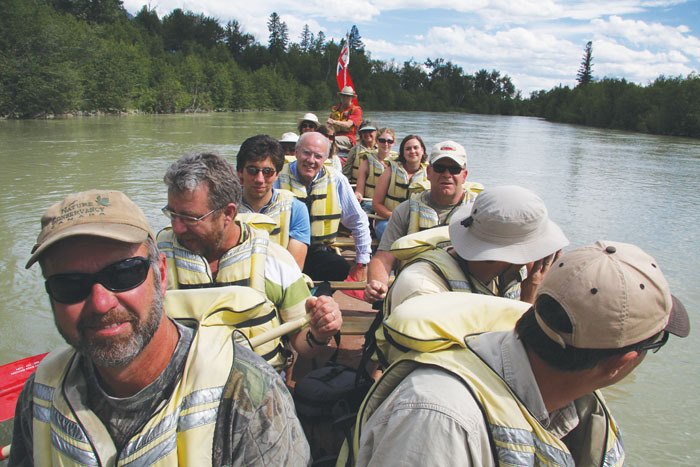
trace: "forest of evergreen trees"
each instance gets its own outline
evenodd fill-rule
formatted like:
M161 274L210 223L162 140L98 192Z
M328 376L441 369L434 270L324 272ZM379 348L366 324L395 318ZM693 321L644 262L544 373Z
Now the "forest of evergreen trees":
M168 113L229 110L304 110L327 108L336 98L335 66L341 45L306 27L296 43L290 36L282 17L273 12L268 19L269 36L265 44L243 30L235 19L222 25L218 19L177 8L161 18L145 5L134 17L127 14L120 0L0 0L0 116L8 118L38 118L65 113L130 112ZM589 67L587 78L574 88L560 87L523 97L507 75L483 69L470 73L443 58L428 58L421 62L410 60L400 64L372 59L362 42L358 29L353 25L350 36L352 78L361 94L361 105L368 110L417 110L536 116L554 121L661 134L700 137L700 77L694 73L686 77L660 77L645 87L619 79L594 80Z

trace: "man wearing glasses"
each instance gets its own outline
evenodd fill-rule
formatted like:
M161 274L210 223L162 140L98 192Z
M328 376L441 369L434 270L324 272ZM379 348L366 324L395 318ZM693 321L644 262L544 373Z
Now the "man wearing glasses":
M70 346L53 351L26 382L16 409L10 465L120 465L135 462L141 465L161 464L218 465L307 465L309 450L292 401L281 379L264 361L250 351L234 343L231 326L201 326L196 330L169 319L163 305L166 288L165 257L158 252L151 228L141 210L120 191L94 190L71 195L50 207L42 217L42 228L26 268L39 261L57 328Z
M388 289L388 282L391 271L396 264L396 259L391 252L391 246L397 239L412 233L448 224L454 212L463 204L472 205L476 196L477 192L464 189L468 173L467 166L467 155L463 146L453 141L445 141L435 145L431 151L427 173L431 189L414 195L397 206L392 213L377 250L368 267L368 281L365 291L365 300L371 303L383 299Z
M337 303L330 297L311 298L308 287L296 262L289 252L270 239L267 231L236 217L242 202L242 189L233 166L218 154L203 153L184 156L170 166L163 179L168 188L168 202L162 212L171 219L171 226L164 229L157 236L158 246L167 258L168 289L208 288L229 285L244 285L264 293L276 307L278 314L255 326L260 331L278 326L280 321L285 322L302 318L308 312L313 314L308 330L294 333L289 339L292 347L302 356L312 356L318 353L340 329L343 320ZM265 359L279 372L289 364L289 352L284 345L277 345L275 350L264 354Z
M279 143L267 135L258 135L247 139L242 143L236 159L237 172L243 188L242 202L239 209L239 213L258 213L267 215L277 222L277 226L269 236L292 254L300 269L303 269L310 238L309 215L304 204L289 191L274 188L273 183L277 180L278 174L284 165L283 149Z
M683 304L672 295L656 261L635 245L606 241L599 242L563 255L541 284L533 307L525 312L511 331L485 333L465 338L467 348L459 347L418 355L408 354L391 368L375 386L364 404L373 408L359 415L359 451L356 465L396 465L404 462L424 466L463 465L497 466L505 462L511 465L624 465L625 455L620 431L598 390L615 384L633 371L651 351L656 351L667 342L670 333L685 338L689 333L689 319ZM440 296L433 296L432 307L440 308ZM411 300L403 305L410 308Z
M275 188L281 188L291 191L306 205L309 212L311 225L311 242L303 271L314 280L327 281L343 281L350 275L356 280L363 281L366 277L366 266L370 259L371 247L371 240L367 215L360 206L346 177L332 168L323 165L329 154L329 140L319 132L302 134L297 144L296 153L297 160L285 166L274 184ZM350 230L355 241L356 263L352 271L347 261L330 248L337 235L340 223Z

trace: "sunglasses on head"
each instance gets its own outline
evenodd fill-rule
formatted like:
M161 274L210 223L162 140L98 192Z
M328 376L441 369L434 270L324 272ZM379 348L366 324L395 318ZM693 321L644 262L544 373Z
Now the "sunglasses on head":
M456 175L458 174L463 170L462 167L450 165L450 166L439 164L434 164L433 166L432 164L432 169L437 173L441 174L448 170L451 175Z
M276 169L268 167L261 168L252 166L248 166L244 168L248 174L255 177L258 173L262 172L263 176L266 178L272 177L276 173Z
M658 352L658 350L666 344L669 338L669 332L663 330L657 337L657 338L652 341L645 344L640 345L637 349L639 351L651 351L654 353Z
M148 275L149 265L149 259L142 257L132 257L111 264L96 273L66 273L53 275L47 278L45 282L46 291L55 302L66 304L72 304L85 300L90 294L95 283L99 283L107 289L113 292L124 292L135 288L142 284Z
M381 137L376 140L380 143L384 143L393 144L394 142L394 140L389 138L381 138Z

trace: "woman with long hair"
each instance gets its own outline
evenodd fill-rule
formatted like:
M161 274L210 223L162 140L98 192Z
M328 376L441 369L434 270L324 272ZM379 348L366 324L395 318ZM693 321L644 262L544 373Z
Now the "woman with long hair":
M420 136L411 134L404 137L400 145L399 154L397 160L390 160L389 164L377 181L372 202L372 208L376 214L386 219L375 221L375 231L377 238L381 238L393 209L408 198L412 192L423 191L424 187L421 183L427 181L426 165L427 153L424 142ZM379 146L386 145L389 141L382 143L378 137Z

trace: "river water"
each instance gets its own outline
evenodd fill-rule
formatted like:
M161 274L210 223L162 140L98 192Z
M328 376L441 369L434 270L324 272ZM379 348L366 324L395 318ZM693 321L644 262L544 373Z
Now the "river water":
M683 300L691 315L692 335L685 340L673 339L658 354L650 354L632 376L605 393L623 433L630 465L696 465L700 460L700 405L695 390L700 380L694 359L700 349L700 288L700 241L698 211L700 204L700 140L671 138L555 124L532 118L432 113L396 112L367 114L378 124L394 127L399 139L409 133L422 135L427 146L450 138L466 146L469 157L469 179L490 186L518 183L541 194L552 216L576 247L602 238L638 244L658 260L675 294ZM37 121L0 121L0 291L0 364L49 350L62 341L56 331L38 267L28 270L23 269L39 230L39 219L46 207L71 192L94 188L112 188L124 191L144 209L155 230L164 226L167 220L158 210L167 202L162 177L169 164L185 152L214 151L233 159L243 139L262 132L276 136L294 129L300 113L270 112L164 116L100 117ZM0 444L7 443L7 423L0 430Z

